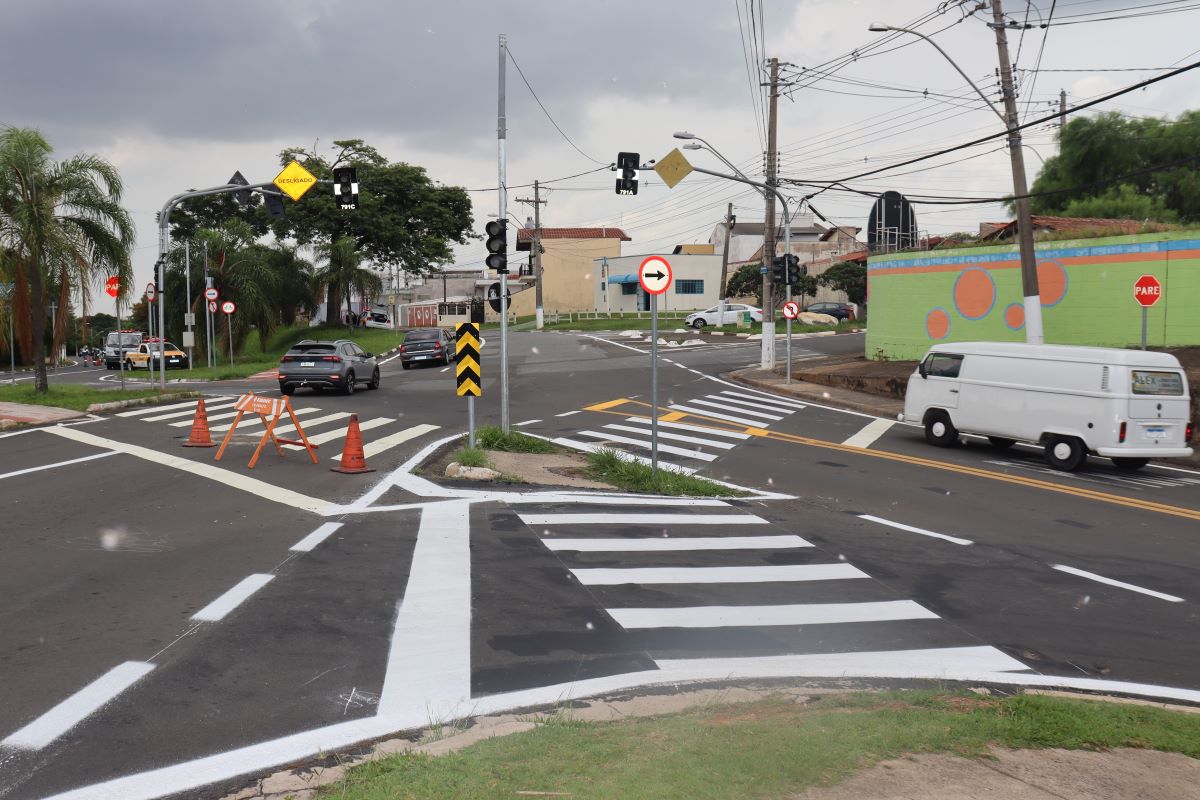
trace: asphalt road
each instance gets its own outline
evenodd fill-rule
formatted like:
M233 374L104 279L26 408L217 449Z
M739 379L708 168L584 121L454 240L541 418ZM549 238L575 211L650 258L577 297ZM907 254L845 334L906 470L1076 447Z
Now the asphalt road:
M150 797L187 790L214 797L244 775L458 715L554 702L574 692L609 691L665 680L759 676L939 677L1082 686L1200 701L1200 642L1194 530L1200 515L1200 473L1152 467L1132 478L1098 461L1079 474L1046 473L1034 453L969 444L953 451L930 448L917 428L764 394L720 379L720 374L758 361L758 342L706 338L703 344L664 346L659 373L663 462L778 496L700 503L544 494L536 487L486 494L473 484L439 490L398 467L466 426L465 402L454 395L452 371L384 365L382 389L345 396L300 391L292 399L305 432L321 440L315 466L302 450L265 451L253 471L246 467L263 427L240 427L220 463L211 449L185 449L192 405L99 416L70 425L0 436L0 487L7 511L0 566L0 797ZM511 423L575 447L616 446L635 456L648 456L649 373L645 337L520 333L510 341ZM233 398L247 390L276 395L271 378L203 385L212 426L229 425ZM372 474L332 473L350 414L358 415ZM500 421L494 336L484 346L480 425ZM861 335L796 339L797 356L862 349ZM99 380L83 368L60 373L59 380Z

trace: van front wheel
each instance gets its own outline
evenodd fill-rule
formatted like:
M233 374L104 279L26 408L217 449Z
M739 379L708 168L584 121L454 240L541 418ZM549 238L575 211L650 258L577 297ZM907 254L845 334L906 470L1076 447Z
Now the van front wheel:
M1140 469L1149 463L1149 458L1144 458L1113 457L1112 460L1117 469L1125 471L1135 471Z
M930 414L926 421L925 428L926 441L936 446L945 447L952 447L958 444L958 432L946 412L936 412Z
M1082 441L1075 437L1051 437L1046 440L1045 447L1045 458L1050 466L1059 470L1073 472L1079 469L1087 459L1086 449Z

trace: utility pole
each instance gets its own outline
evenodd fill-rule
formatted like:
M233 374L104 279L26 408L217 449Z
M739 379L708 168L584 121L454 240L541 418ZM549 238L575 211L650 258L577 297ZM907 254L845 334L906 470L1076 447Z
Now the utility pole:
M193 314L190 318L194 319L192 308L192 302L190 282L190 239L185 241L185 275L186 295L185 318L185 330L192 336L184 338L191 338L194 342L194 333L193 329L194 325L187 323L188 314ZM188 361L189 370L194 367L193 356L193 344L189 343L187 347Z
M773 280L771 267L775 254L775 197L773 192L766 192L764 238L762 251L763 265L763 291L761 369L773 369L775 364L775 326ZM773 189L777 181L777 111L778 89L778 59L773 57L770 61L770 83L768 133L768 148L766 160L766 184Z
M533 186L534 190L534 199L518 198L516 201L534 206L534 232L533 253L535 280L536 329L542 330L544 325L542 270L541 245L540 236L541 229L540 222L540 206L548 201L540 199L539 182L535 179Z
M498 147L498 199L499 211L498 218L502 225L506 225L507 213L506 160L506 118L505 114L506 66L506 35L500 33L498 55L498 125L497 129ZM507 324L508 312L507 265L500 273L500 289L499 293L500 313L500 345L501 425L502 431L507 435L510 431L508 392L508 369Z
M729 253L731 230L735 220L733 213L733 205L731 201L728 205L725 223L724 241L719 291L719 322L725 321L723 315L727 305L727 290Z
M1026 342L1032 344L1044 344L1044 337L1031 217L1021 135L1018 128L1019 122L1001 0L992 0L993 22L999 57L1015 197L1025 317Z
M1066 98L1067 96L1065 90L1060 90L1060 102L1059 106L1060 120L1060 130L1064 129L1066 122L1066 115L1067 111Z

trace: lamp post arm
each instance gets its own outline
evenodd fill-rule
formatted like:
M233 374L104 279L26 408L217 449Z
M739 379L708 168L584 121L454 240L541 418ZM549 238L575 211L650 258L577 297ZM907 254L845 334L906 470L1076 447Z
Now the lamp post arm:
M888 26L888 30L908 33L924 40L934 47L959 73L976 92L992 111L997 115L1007 128L1009 124L1008 118L1001 112L997 108L953 59L948 55L944 49L931 38L914 30L893 26Z

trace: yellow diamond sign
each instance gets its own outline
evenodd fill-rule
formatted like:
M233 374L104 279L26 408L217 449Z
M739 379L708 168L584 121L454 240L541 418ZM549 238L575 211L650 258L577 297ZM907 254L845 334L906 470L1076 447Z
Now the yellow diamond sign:
M273 183L283 192L297 202L317 181L316 177L294 159L274 178Z
M657 162L654 169L669 188L673 188L694 169L677 147L670 152L667 156Z

